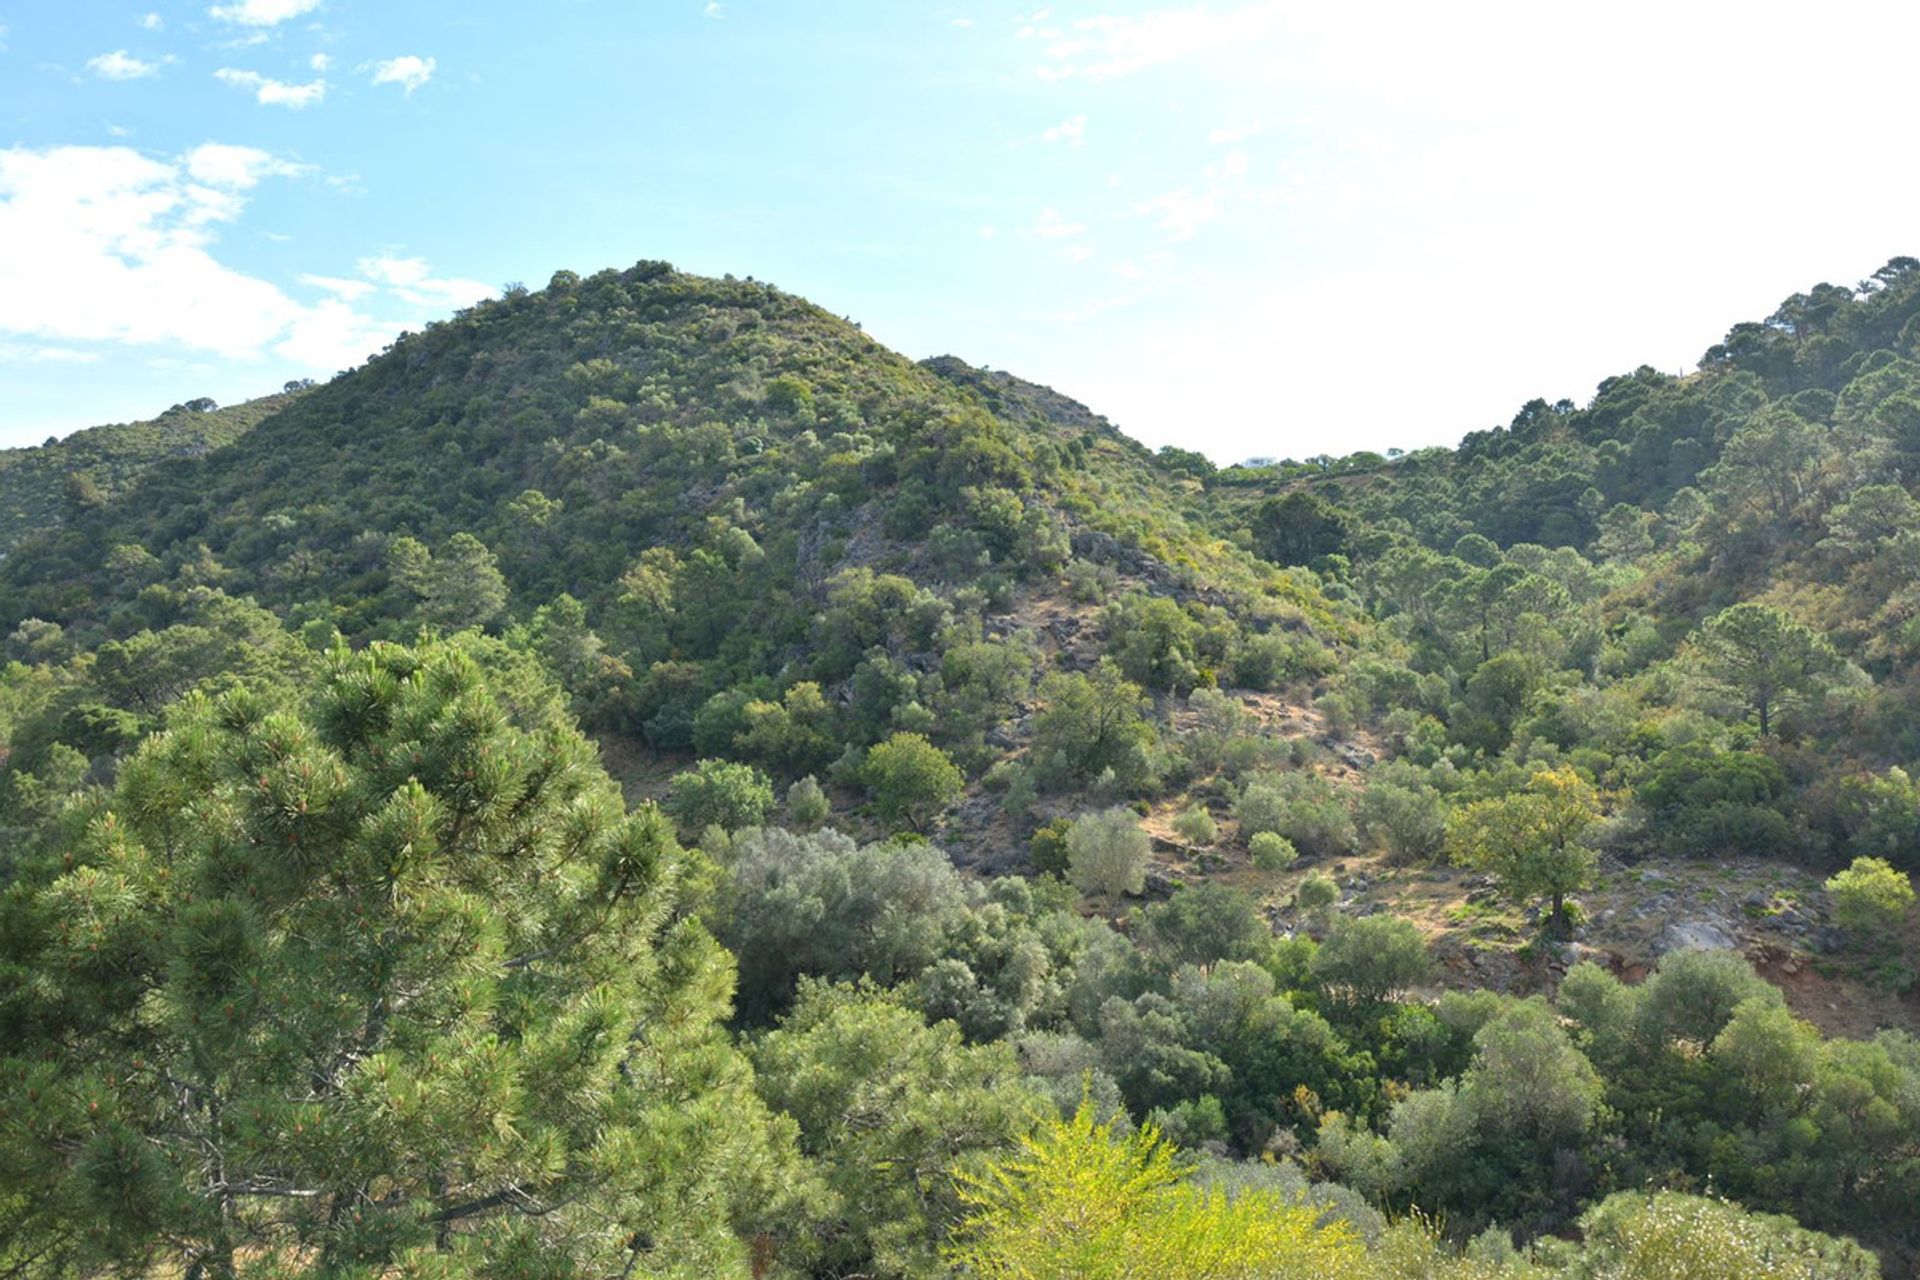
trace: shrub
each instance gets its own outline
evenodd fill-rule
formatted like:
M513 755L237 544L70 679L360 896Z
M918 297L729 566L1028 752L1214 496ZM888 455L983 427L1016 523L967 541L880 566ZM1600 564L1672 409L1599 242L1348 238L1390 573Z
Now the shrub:
M1083 892L1112 900L1123 894L1138 894L1142 889L1151 844L1145 832L1139 827L1136 815L1121 806L1082 816L1073 823L1067 837L1069 879Z
M917 832L958 798L964 786L964 776L944 752L919 733L897 733L869 751L863 773L876 808L888 821L905 821Z
M1217 824L1207 809L1196 805L1186 810L1176 817L1172 825L1176 833L1190 844L1202 846L1212 845L1219 835Z
M1877 856L1855 858L1848 868L1827 880L1824 887L1834 897L1835 913L1843 926L1857 935L1862 944L1870 945L1891 935L1914 904L1916 894L1909 876Z
M1300 910L1312 914L1322 913L1337 901L1339 896L1338 886L1330 877L1320 873L1314 873L1306 878L1298 887L1295 894L1295 904Z
M1298 851L1291 841L1273 831L1263 831L1255 834L1248 843L1254 865L1261 870L1274 871L1283 870L1292 865L1298 858Z
M694 768L676 775L670 780L667 806L684 832L697 833L712 823L729 832L761 825L776 803L771 783L761 771L749 765L712 759L699 761Z
M804 830L816 827L825 822L830 813L830 805L824 792L813 775L808 775L793 784L788 790L786 800L788 818L797 827Z

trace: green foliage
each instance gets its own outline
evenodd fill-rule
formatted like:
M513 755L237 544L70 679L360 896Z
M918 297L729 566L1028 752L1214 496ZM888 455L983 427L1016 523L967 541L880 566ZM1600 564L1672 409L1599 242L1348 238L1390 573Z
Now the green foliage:
M1757 752L1722 752L1697 742L1665 750L1650 763L1635 792L1636 803L1651 816L1650 834L1662 850L1701 856L1728 855L1775 856L1792 851L1796 836L1784 811L1791 796L1784 770L1770 757Z
M1518 903L1545 896L1551 904L1546 920L1549 930L1565 927L1565 898L1585 885L1593 872L1594 852L1582 842L1585 833L1601 816L1596 791L1569 769L1535 773L1524 791L1497 799L1479 801L1455 813L1448 827L1448 851L1455 862L1486 869L1499 878L1504 892Z
M587 744L560 719L515 724L470 652L431 646L330 654L325 676L299 698L235 694L191 704L129 761L105 807L70 819L60 855L16 866L1 932L9 983L0 1084L5 1146L0 1202L22 1206L8 1233L52 1270L161 1269L233 1275L240 1259L304 1257L321 1270L422 1267L439 1253L460 1268L537 1243L554 1263L596 1271L636 1264L745 1275L739 1232L784 1200L783 1130L760 1106L720 1027L732 965L679 905L680 850L657 810L626 812Z
M142 737L246 735L307 705L279 688L313 678L329 649L454 631L508 723L545 735L574 711L636 794L670 774L671 811L698 845L638 903L622 898L579 938L648 916L616 961L576 939L553 903L590 873L546 852L616 799L575 746L528 751L595 779L559 818L487 768L454 778L431 751L405 766L441 802L496 795L426 857L511 826L492 862L434 862L426 895L382 899L379 920L431 909L452 956L388 1053L381 1130L330 1122L367 1234L261 1182L236 1192L235 1270L497 1274L731 1274L750 1264L769 1274L930 1273L958 1212L944 1169L1005 1151L1029 1122L952 1112L983 1077L1126 1126L1147 1117L1221 1155L1193 1185L1291 1199L1313 1173L1309 1198L1369 1238L1369 1275L1631 1274L1633 1245L1554 1243L1612 1191L1708 1185L1753 1207L1911 1251L1920 1053L1904 1033L1824 1041L1734 954L1675 953L1639 986L1576 964L1549 1011L1483 990L1418 1001L1419 939L1383 915L1335 916L1336 883L1310 875L1295 896L1305 933L1277 938L1250 900L1204 878L1112 927L1062 881L997 878L1034 821L1107 803L1131 807L1033 831L1034 863L1118 904L1147 861L1137 815L1170 813L1189 842L1229 807L1257 866L1380 849L1394 862L1422 862L1450 842L1557 926L1597 844L1622 857L1884 858L1863 882L1892 886L1920 850L1920 792L1898 765L1920 756L1920 540L1910 479L1920 472L1920 262L1898 260L1857 290L1823 286L1736 330L1686 379L1644 369L1604 382L1588 405L1537 402L1457 448L1217 469L1178 449L1152 455L1064 396L947 358L911 366L805 302L753 282L698 280L652 262L482 304L216 438L207 404L0 461L0 613L9 663L0 677L0 1019L93 1018L18 1035L37 1105L3 1112L0 1268L33 1272L41 1243L69 1251L70 1272L223 1273L210 1239L200 1130L245 1131L249 1178L335 1176L274 1117L313 1102L313 1078L374 1068L302 1040L311 1018L261 1015L236 981L232 1023L194 960L282 935L280 871L241 835L347 812L325 796L241 770L169 786L174 842L136 841L169 875L226 867L219 891L100 882L86 823L154 790ZM201 1037L228 1058L170 1057L255 1109L221 1114L122 1067L164 1035ZM832 817L820 778L890 824L941 829L948 848L771 830L775 778L794 829ZM165 990L95 1019L92 989L39 957L136 916L159 931L73 969L102 989ZM810 1167L795 1169L718 1022L731 1019L808 1135ZM261 990L352 1005L365 991L318 971L384 944L378 931ZM436 1227L449 1186L512 1189L512 1197ZM584 1011L574 966L610 970L607 1013ZM355 875L374 844L343 816L338 871ZM470 733L467 708L435 721L421 698L420 741ZM206 708L238 689L268 709L231 726ZM1442 1214L1464 1258L1403 1217L1414 1207ZM508 969L496 949L530 929L550 940ZM701 941L704 922L741 956L737 999L725 958ZM607 1172L610 1182L549 1203L542 1188ZM174 1189L124 1200L151 1160ZM374 765L342 759L351 804Z
M1330 930L1312 959L1311 972L1318 983L1338 998L1364 1004L1378 1004L1425 981L1431 969L1425 944L1417 928L1409 922L1385 914L1342 920Z
M856 988L809 984L783 1024L759 1043L754 1056L762 1092L771 1105L798 1123L800 1150L819 1167L830 1198L794 1251L811 1273L903 1277L929 1274L947 1225L960 1212L950 1169L1006 1148L1029 1127L1038 1109L1006 1044L968 1047L950 1022L929 1027L920 1015L894 1001Z
M7 496L0 508L0 552L10 552L27 538L57 527L74 512L96 508L129 489L148 472L162 467L190 473L196 458L240 438L266 417L286 407L297 392L291 390L220 409L195 409L179 404L151 421L86 429L36 448L0 450L0 486ZM69 476L82 479L71 487L79 492L69 493Z
M1566 1275L1599 1280L1717 1280L1736 1276L1756 1280L1875 1280L1882 1273L1877 1259L1851 1241L1805 1230L1786 1217L1750 1213L1729 1201L1665 1191L1652 1193L1622 1192L1609 1197L1580 1218L1586 1245L1583 1255Z
M1209 656L1202 650L1206 639L1200 625L1172 599L1161 596L1131 595L1109 607L1106 620L1110 654L1128 678L1145 687L1182 692L1211 681L1204 668Z
M945 754L920 733L898 733L869 751L862 771L876 810L888 821L905 821L917 832L958 798L966 778Z
M1833 896L1836 916L1843 926L1861 936L1863 942L1870 946L1890 937L1913 906L1916 895L1910 877L1880 858L1860 857L1853 860L1850 866L1827 880L1824 887Z
M1193 806L1181 812L1172 822L1174 831L1190 844L1204 847L1212 845L1218 837L1218 826L1208 809L1200 806Z
M1262 505L1254 514L1253 533L1255 545L1263 557L1283 565L1306 565L1319 558L1339 552L1345 544L1348 533L1348 515L1320 495L1304 489L1295 489Z
M1735 698L1755 720L1761 736L1773 733L1779 716L1797 709L1839 674L1842 662L1826 638L1778 608L1749 603L1732 606L1708 621L1694 636L1702 677L1710 687Z
M1090 676L1075 672L1055 672L1044 679L1039 690L1043 708L1035 717L1031 755L1044 778L1059 786L1089 783L1111 771L1119 786L1130 787L1144 781L1148 767L1144 749L1155 740L1153 728L1142 716L1152 705L1137 685L1127 679L1113 662L1103 660Z
M673 815L683 832L698 832L713 824L730 833L762 824L776 805L772 785L765 775L751 766L716 760L701 760L694 768L675 775L670 783L667 810Z
M1367 1275L1365 1252L1344 1221L1321 1225L1319 1210L1275 1193L1249 1190L1232 1197L1194 1186L1169 1145L1150 1127L1122 1137L1110 1123L1098 1123L1091 1104L1083 1104L1070 1119L1048 1121L1011 1157L960 1175L959 1192L967 1213L949 1257L968 1274L998 1280L1137 1277L1283 1280Z
M1101 896L1110 902L1125 894L1141 893L1150 852L1150 840L1130 810L1119 807L1084 815L1074 821L1066 837L1069 880L1085 894Z
M1248 848L1254 865L1259 869L1267 871L1285 870L1300 857L1297 848L1284 836L1275 831L1258 831L1248 841Z
M1334 880L1323 873L1316 872L1307 876L1296 889L1294 901L1301 911L1311 914L1322 913L1339 900L1339 888Z
M1168 901L1145 908L1139 915L1141 946L1171 970L1184 964L1209 965L1222 960L1261 961L1271 949L1271 932L1254 899L1237 890L1215 883L1180 889Z
M803 831L818 827L826 821L831 811L829 801L816 779L810 774L789 786L786 796L787 816L792 825Z
M1036 873L1063 877L1069 875L1070 853L1068 838L1074 824L1072 819L1060 818L1037 827L1030 838L1030 858Z

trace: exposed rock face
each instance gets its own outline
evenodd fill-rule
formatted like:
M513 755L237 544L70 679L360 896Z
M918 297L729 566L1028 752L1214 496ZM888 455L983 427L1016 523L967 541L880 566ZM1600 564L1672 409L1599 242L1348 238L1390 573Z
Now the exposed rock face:
M1717 917L1696 917L1676 920L1669 923L1662 932L1653 949L1654 956L1660 956L1676 951L1699 950L1736 950L1740 944L1729 923Z

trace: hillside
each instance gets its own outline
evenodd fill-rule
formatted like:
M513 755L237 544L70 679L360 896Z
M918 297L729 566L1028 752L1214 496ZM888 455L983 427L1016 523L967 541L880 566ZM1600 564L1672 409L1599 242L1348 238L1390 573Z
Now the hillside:
M1748 1247L1840 1280L1911 1271L1920 1173L1920 949L1909 878L1920 866L1913 620L1920 582L1920 263L1900 258L1860 289L1818 288L1732 334L1686 379L1640 370L1447 450L1223 469L1184 449L1149 451L1067 395L948 356L913 364L809 302L752 280L696 278L650 262L482 302L303 394L229 410L227 438L143 467L181 422L89 441L102 492L22 539L0 565L0 835L0 1042L31 1046L0 1065L0 1122L77 1043L106 1063L158 1053L227 1083L135 1089L140 1067L65 1087L59 1130L2 1124L0 1221L92 1274L185 1258L162 1229L82 1234L102 1186L169 1188L188 1238L267 1258L428 1273L459 1248L556 1250L612 1273L942 1276L983 1226L966 1181L1030 1135L1091 1151L1148 1122L1198 1162L1188 1176L1335 1224L1322 1275L1647 1279L1670 1214L1719 1276L1764 1274ZM167 1108L271 1078L217 1141ZM737 1147L660 1117L687 1100L742 1118ZM0 473L0 496L26 510L57 455ZM259 987L341 990L343 1003L273 1014ZM460 1165L377 1173L416 1145ZM255 1173L205 1183L206 1143ZM331 1178L332 1217L293 1206Z
M241 437L263 419L292 402L292 390L221 408L200 402L173 407L152 420L87 428L35 447L0 450L0 489L7 498L0 510L0 554L9 553L23 541L60 526L74 511L91 509L130 489L150 469L171 461L197 459Z

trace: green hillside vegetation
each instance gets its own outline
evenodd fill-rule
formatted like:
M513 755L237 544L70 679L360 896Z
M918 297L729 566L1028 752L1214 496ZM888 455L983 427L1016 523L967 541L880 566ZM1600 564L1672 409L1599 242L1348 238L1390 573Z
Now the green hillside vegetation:
M1183 449L1148 450L1060 393L945 356L916 366L815 306L756 281L698 279L655 263L507 291L284 403L203 456L139 470L21 543L0 567L0 1271L21 1275L860 1276L1866 1277L1909 1274L1920 1251L1920 1014L1911 877L1920 867L1912 605L1920 562L1920 262L1900 258L1856 289L1819 288L1731 335L1687 378L1642 370L1444 450L1222 469Z
M150 421L92 427L32 448L0 450L0 490L6 497L0 505L0 553L9 553L23 541L55 528L77 513L88 511L123 493L151 469L164 463L195 460L237 439L268 416L287 406L302 387L290 383L285 392L221 408L208 399L177 405Z

